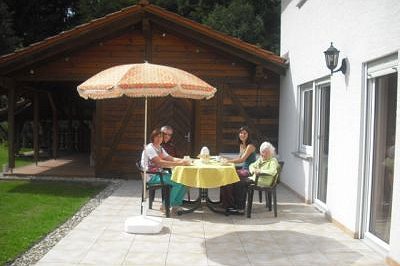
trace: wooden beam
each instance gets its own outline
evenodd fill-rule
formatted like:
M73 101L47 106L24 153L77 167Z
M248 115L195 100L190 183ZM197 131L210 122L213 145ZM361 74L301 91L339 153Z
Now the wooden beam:
M201 109L202 101L194 101L194 108L195 112L194 117L195 115L194 132L194 152L196 152L200 150L200 145L201 133L200 135L201 127L200 119L201 115ZM196 153L195 155L197 155Z
M66 143L67 150L72 150L74 149L73 144L74 138L73 133L73 124L72 109L73 101L70 97L68 100L69 101L69 105L67 117L68 117L68 124L67 129L68 131L66 141L65 139Z
M14 82L15 81L7 77L4 77L0 76L0 87L3 88L7 89L12 88L15 86Z
M54 159L57 159L57 155L58 139L58 126L57 113L57 109L53 98L50 92L48 94L48 98L53 112L53 116L52 139L52 154Z
M22 126L21 125L22 123L21 118L17 116L18 113L16 108L14 113L15 117L15 129L14 146L14 153L18 155L21 147L20 142L20 134Z
M103 123L102 118L104 114L104 105L102 100L98 100L96 101L95 122L95 146L94 144L95 150L94 162L95 164L95 176L97 177L101 177L103 173L102 174L102 169L100 164L103 160L102 152L103 150Z
M221 151L222 144L223 138L222 134L223 120L224 113L223 109L224 89L224 85L222 84L219 86L217 86L217 93L216 98L217 96L217 100L216 129L216 149L218 155Z
M16 90L15 85L13 86L9 86L8 89L8 166L12 174L13 169L15 166L15 113Z
M34 156L35 164L38 165L39 153L39 93L35 91L34 93L33 104L33 129L33 140L34 152Z
M232 90L227 87L226 87L225 91L228 96L230 97L232 101L234 106L238 109L241 115L242 116L243 116L247 124L247 125L255 134L258 142L262 141L262 136L258 129L256 125L251 119L248 115L241 103L239 99Z
M144 60L150 63L152 62L152 26L151 28L150 20L147 18L143 18L142 23L142 29L145 40L145 49Z
M131 99L120 126L113 138L112 143L108 151L102 159L99 165L100 169L104 169L110 162L112 157L116 150L119 143L120 143L121 139L127 128L129 120L132 118L134 110L135 110L137 101Z
M264 80L266 80L268 75L264 74L264 68L260 65L256 65L254 69L253 80L254 82L258 82Z

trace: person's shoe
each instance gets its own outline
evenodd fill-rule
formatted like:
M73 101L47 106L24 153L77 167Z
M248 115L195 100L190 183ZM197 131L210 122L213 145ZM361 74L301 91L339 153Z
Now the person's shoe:
M244 210L239 210L233 207L228 208L226 210L227 214L232 215L242 215L244 214Z
M225 210L225 215L227 216L231 215L235 215L237 210L235 208L231 207L227 208Z
M180 215L179 211L180 212L183 211L182 207L178 206L174 207L172 207L171 210L171 214L176 215Z
M238 210L238 215L244 215L245 211L244 209L238 209L237 212Z

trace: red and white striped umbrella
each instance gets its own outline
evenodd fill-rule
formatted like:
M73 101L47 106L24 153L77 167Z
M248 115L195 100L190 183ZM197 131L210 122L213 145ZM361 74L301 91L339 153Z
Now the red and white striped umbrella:
M215 88L194 75L182 70L168 66L146 63L140 64L131 64L115 66L102 71L88 79L88 80L78 86L78 91L81 97L95 99L115 98L125 95L129 97L163 97L169 95L180 98L203 99L207 99L213 97L216 91Z

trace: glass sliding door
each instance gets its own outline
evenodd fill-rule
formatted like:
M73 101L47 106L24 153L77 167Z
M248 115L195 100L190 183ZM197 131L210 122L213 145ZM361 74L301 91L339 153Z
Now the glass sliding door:
M316 123L315 158L316 158L315 165L315 187L314 192L315 196L314 200L321 203L326 204L327 194L328 168L329 142L330 106L330 84L317 85L317 97L316 102L317 108Z
M368 226L368 232L386 243L389 243L393 184L394 150L395 145L396 125L397 87L397 72L371 78L368 80L369 109L370 114L369 129L370 149L369 200Z

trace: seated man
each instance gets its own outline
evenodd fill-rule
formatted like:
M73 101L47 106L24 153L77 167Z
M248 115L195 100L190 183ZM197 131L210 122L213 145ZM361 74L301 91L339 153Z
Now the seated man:
M163 141L161 145L168 154L174 157L179 157L178 154L176 147L172 139L173 134L174 132L172 127L168 125L161 127L161 131L163 134Z

